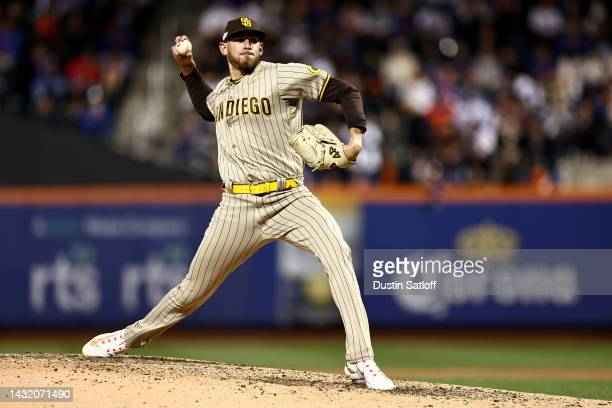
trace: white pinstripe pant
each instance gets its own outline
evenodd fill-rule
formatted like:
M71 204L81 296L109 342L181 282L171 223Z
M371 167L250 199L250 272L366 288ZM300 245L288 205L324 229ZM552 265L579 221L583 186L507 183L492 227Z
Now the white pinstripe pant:
M346 360L353 361L373 356L367 316L361 297L351 258L351 252L335 219L313 194L303 185L294 189L260 196L248 195L236 195L224 192L222 200L214 214L184 279L166 294L154 308L142 319L127 327L128 342L136 347L149 341L192 313L211 296L227 276L263 246L274 240L283 240L313 253L321 262L328 276L332 295L341 315L346 334Z

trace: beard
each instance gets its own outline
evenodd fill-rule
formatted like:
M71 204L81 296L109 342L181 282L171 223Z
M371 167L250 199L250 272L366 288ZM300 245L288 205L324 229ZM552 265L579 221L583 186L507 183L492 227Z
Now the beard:
M243 75L249 74L253 71L260 61L261 56L254 52L253 51L253 55L240 55L234 56L230 53L228 53L227 57L230 64L239 70Z

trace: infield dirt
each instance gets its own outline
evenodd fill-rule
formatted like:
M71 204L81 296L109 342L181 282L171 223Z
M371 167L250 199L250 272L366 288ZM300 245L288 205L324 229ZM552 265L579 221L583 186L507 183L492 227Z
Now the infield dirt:
M425 407L430 408L445 407L568 407L612 407L612 402L461 386L433 384L424 382L398 381L398 389L391 392L375 392L353 385L342 376L324 373L235 365L197 360L127 356L116 357L109 359L93 359L71 354L1 354L0 359L0 387L73 387L74 402L37 403L0 402L0 406L21 407L182 407L212 407L216 408L237 407L289 407L304 408L327 407Z

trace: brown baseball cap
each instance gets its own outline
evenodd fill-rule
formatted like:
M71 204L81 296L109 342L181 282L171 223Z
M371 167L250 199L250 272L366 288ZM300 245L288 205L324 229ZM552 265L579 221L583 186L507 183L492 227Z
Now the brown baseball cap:
M259 28L256 24L254 20L248 17L243 16L229 21L228 22L225 29L221 39L222 41L226 41L232 37L238 34L246 33L250 33L255 35L259 38L263 40L266 35L264 31Z

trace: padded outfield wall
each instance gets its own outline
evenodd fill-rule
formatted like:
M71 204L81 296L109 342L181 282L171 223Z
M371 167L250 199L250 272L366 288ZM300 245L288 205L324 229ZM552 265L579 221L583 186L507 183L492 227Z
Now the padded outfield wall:
M184 274L220 197L218 186L184 185L170 187L130 186L21 187L0 189L0 264L4 281L0 287L0 327L114 327L142 317ZM434 197L420 188L351 188L333 187L316 191L336 216L352 249L361 283L364 249L439 248L460 249L468 243L486 248L498 245L514 249L612 249L612 194L541 192L525 188L503 189L494 187L450 188ZM191 327L327 326L340 324L321 267L314 257L283 244L267 246L232 275L210 301L181 325ZM468 293L424 294L406 293L364 297L373 327L494 327L515 326L550 327L609 327L612 322L612 296L558 296L553 289L539 295L514 290L512 297L499 298Z

